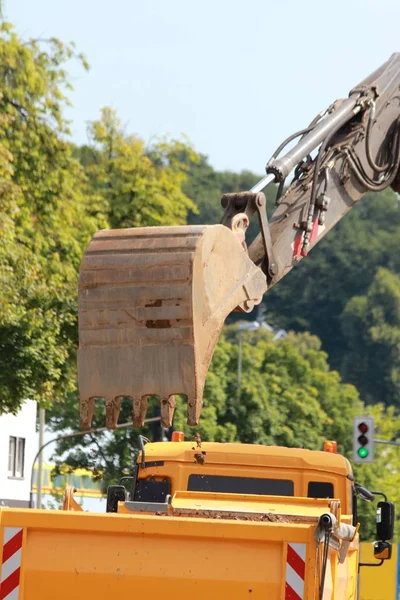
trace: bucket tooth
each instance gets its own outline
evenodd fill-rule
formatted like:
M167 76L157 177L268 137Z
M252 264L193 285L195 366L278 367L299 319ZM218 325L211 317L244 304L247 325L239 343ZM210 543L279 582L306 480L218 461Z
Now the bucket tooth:
M134 397L133 402L133 427L143 427L146 416L148 405L148 395L138 398Z
M106 398L106 427L111 429L115 429L118 423L118 419L120 411L121 403L121 397L117 397L113 398Z
M95 406L95 397L90 397L88 398L81 398L80 407L80 426L82 430L86 430L90 429L93 417L94 410Z
M79 328L78 379L82 408L82 425L87 427L93 411L87 399L96 396L107 398L107 423L115 427L120 406L115 400L123 391L134 390L134 421L137 426L143 425L146 403L144 397L158 394L161 399L161 414L165 427L172 422L174 403L171 398L176 392L189 398L188 424L197 425L200 417L205 380L212 356L226 317L237 308L247 313L259 302L267 289L266 276L251 260L233 231L224 225L198 226L140 228L102 231L96 234L88 245L81 265L79 287Z
M172 426L173 417L175 409L175 395L172 395L164 397L160 397L160 404L161 424L163 427L168 428Z
M203 404L203 398L188 398L187 421L188 425L193 426L198 426L200 417Z

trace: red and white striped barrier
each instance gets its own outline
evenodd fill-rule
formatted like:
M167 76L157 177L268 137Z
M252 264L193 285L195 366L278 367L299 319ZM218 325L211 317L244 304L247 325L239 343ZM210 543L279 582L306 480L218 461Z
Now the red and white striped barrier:
M288 543L287 548L286 570L285 593L285 600L304 600L305 561L306 555L306 544L294 543Z
M5 527L3 541L1 569L0 586L0 600L18 600L19 596L20 582L20 576L22 549L23 530L20 528Z

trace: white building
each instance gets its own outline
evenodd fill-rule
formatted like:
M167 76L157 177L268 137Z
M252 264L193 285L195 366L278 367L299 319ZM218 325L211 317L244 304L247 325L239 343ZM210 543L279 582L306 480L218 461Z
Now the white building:
M29 507L32 462L37 451L36 418L37 405L35 401L27 400L17 415L4 414L0 416L0 506L17 507Z

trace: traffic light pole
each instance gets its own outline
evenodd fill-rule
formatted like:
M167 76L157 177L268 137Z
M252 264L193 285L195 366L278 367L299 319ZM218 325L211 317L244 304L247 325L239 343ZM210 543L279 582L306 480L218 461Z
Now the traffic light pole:
M376 443L389 445L398 446L398 447L400 446L400 442L389 441L383 440L374 439L375 444Z

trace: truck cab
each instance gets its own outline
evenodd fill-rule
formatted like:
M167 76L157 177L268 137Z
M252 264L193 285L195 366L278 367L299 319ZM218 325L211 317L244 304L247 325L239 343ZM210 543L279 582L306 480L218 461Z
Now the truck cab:
M199 493L205 492L290 497L340 499L343 515L353 516L354 508L354 489L351 465L345 457L333 452L246 444L185 441L159 442L146 444L139 455L134 479L127 478L122 482L127 483L130 498L137 501L148 502L165 502L166 497L184 491ZM176 436L177 441L183 439Z

